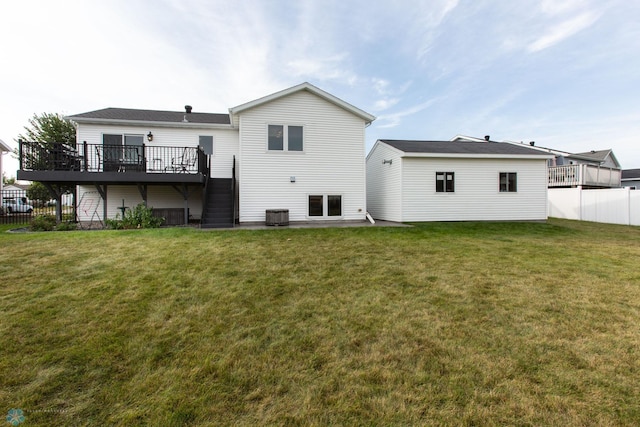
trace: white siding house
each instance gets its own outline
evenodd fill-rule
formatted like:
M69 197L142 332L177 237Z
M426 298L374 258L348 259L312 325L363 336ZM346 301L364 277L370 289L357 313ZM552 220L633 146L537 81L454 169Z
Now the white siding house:
M240 190L240 222L255 222L264 220L266 209L289 209L290 221L329 220L364 220L366 213L365 128L374 118L366 113L308 85L304 90L290 90L230 109L231 113L239 118L240 140L240 170L239 174ZM283 148L269 149L269 129L276 132L284 132ZM301 132L301 139L293 146L293 131ZM331 211L331 203L339 201L341 205L340 211ZM310 207L310 199L320 204L316 213Z
M17 173L23 179L43 181L62 186L75 185L78 191L78 220L85 221L112 218L143 201L156 210L183 212L182 222L199 220L202 226L230 226L234 223L265 222L267 210L288 210L289 221L365 220L366 208L365 129L375 117L308 83L304 83L229 109L228 113L220 114L194 112L189 105L182 112L110 108L69 116L77 128L77 147L60 144L45 154L36 144L21 141L25 168Z
M437 221L520 220L545 220L547 216L547 160L550 156L535 150L503 143L468 141L412 141L378 140L367 157L367 204L370 214L377 219L404 222Z

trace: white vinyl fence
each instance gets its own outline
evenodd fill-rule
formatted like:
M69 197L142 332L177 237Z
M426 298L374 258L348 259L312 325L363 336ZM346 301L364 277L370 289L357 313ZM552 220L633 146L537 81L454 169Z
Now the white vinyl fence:
M548 216L561 218L597 222L640 226L640 191L627 188L604 189L548 188Z

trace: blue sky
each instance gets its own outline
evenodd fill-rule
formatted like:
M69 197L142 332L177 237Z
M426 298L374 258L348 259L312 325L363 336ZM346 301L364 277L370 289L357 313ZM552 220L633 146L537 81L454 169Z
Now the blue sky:
M33 113L52 112L71 114L111 107L181 110L186 103L194 106L194 111L227 112L228 108L308 80L313 84L378 117L367 130L367 149L379 138L400 139L449 139L457 134L477 136L491 135L493 140L534 141L539 145L574 152L611 148L624 168L640 168L640 150L636 141L640 133L640 1L545 0L491 1L476 0L376 1L267 1L169 0L51 1L21 0L0 2L0 138L11 145Z

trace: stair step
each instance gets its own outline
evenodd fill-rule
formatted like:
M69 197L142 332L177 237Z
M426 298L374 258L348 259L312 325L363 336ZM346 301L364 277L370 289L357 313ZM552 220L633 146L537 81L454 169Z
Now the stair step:
M205 196L204 208L201 221L201 228L229 228L233 227L233 208L231 179L211 178L208 183L207 192Z

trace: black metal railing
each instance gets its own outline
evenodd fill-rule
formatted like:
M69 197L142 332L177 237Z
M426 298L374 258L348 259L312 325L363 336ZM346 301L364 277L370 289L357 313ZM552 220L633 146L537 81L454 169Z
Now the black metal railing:
M81 158L78 154L75 145L64 143L53 143L27 142L19 140L19 161L21 170L81 170L82 166Z
M19 152L20 170L43 171L118 172L173 173L195 174L202 173L209 177L209 167L206 156L200 147L148 146L144 144L140 145L111 145L82 143L75 146L62 143L46 143L19 141Z
M232 173L232 189L231 193L232 201L232 217L231 219L233 227L235 227L236 215L237 211L236 196L237 191L236 168L236 158L234 154L233 158Z
M0 209L0 224L29 224L37 215L47 215L54 216L56 212L55 200L47 198L44 200L32 200L28 199L27 191L23 190L9 190L3 189L0 193L1 200ZM73 219L73 200L71 195L64 195L61 199L62 205L63 219Z

